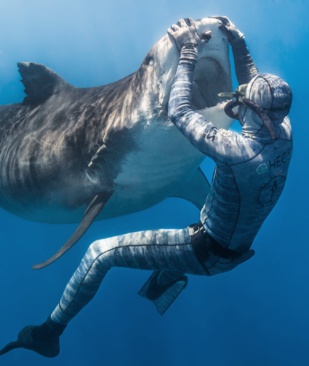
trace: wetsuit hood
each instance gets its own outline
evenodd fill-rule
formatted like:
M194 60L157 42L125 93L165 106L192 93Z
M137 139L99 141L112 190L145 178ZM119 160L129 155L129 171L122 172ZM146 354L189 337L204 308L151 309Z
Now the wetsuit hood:
M264 131L271 134L272 138L275 138L275 134L276 128L282 123L284 118L288 115L291 106L292 98L292 93L288 84L280 78L271 74L257 74L248 84L245 91L243 101L239 109L239 120L243 127L243 133L250 134L257 134ZM253 102L250 106L250 101Z

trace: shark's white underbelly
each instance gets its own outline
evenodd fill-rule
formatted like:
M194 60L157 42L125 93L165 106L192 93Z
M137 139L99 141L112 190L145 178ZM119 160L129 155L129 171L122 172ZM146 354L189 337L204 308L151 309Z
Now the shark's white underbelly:
M174 126L169 123L166 127L160 128L154 124L145 129L138 142L139 151L134 151L128 154L123 162L121 171L116 180L116 190L104 208L101 215L103 218L119 215L119 208L122 214L143 209L155 204L168 197L176 196L179 189L181 189L197 170L205 156L192 146L180 132Z

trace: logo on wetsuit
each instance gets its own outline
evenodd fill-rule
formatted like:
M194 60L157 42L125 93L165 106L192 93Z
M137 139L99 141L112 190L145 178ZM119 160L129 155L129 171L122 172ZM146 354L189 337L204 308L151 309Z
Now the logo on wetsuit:
M283 154L279 155L271 161L269 161L269 167L270 171L272 169L280 168L279 167L288 163L289 163L291 156L291 150L287 150L289 151L285 151Z
M260 175L264 174L268 171L278 168L288 163L289 163L291 156L291 150L289 150L277 156L272 160L267 163L263 163L259 165L256 169L257 174Z
M276 203L280 196L284 186L286 178L283 176L278 176L273 178L264 186L263 186L259 193L258 198L258 200L261 206L273 205Z
M266 163L264 163L260 164L257 168L256 171L258 175L261 175L267 172L268 168Z
M205 137L207 138L205 139L209 139L213 142L215 139L217 132L218 131L216 127L212 127L207 133Z
M263 206L274 205L280 196L282 191L285 184L286 177L283 175L277 175L279 171L275 172L278 168L282 167L288 164L291 158L291 151L290 149L277 156L273 159L268 161L268 164L264 163L260 164L256 170L257 174L261 175L267 172L274 173L275 177L272 177L261 189L259 193L258 198L259 203Z

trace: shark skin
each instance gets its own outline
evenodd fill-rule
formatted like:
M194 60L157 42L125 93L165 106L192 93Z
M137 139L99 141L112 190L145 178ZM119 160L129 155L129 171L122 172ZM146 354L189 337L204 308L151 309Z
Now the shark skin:
M205 156L193 147L170 121L167 116L169 94L178 63L179 52L170 37L166 34L151 49L136 72L111 84L90 88L78 88L71 85L51 70L43 65L28 62L18 63L26 95L22 103L0 106L0 207L16 215L32 221L52 223L80 223L76 231L65 245L67 250L79 239L95 219L107 219L146 209L169 197L179 197L191 202L200 209L209 190L209 183L199 167ZM194 76L192 105L219 128L229 128L232 121L223 111L224 104L217 93L232 90L228 40L218 27L219 21L211 18L204 18L196 21L196 29L200 34L210 30L213 36L200 53Z

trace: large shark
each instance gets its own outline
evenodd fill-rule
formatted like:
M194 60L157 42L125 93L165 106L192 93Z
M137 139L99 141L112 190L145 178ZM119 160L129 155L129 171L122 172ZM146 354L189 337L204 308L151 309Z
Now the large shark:
M167 117L167 107L172 82L178 64L179 52L170 37L166 34L151 49L136 72L118 81L104 86L89 88L75 88L45 66L34 63L18 63L26 95L22 103L0 106L0 204L2 208L25 219L51 223L80 223L76 231L66 243L51 259L33 267L41 268L55 260L77 241L96 218L103 219L122 215L145 209L169 197L182 197L201 209L210 186L199 167L205 157L187 141ZM208 117L219 127L228 128L232 121L223 113L223 106L218 97L219 92L231 90L231 77L229 57L228 40L218 27L218 20L210 18L204 18L196 21L196 30L201 34L208 30L212 31L212 37L200 54L194 77L193 107Z

